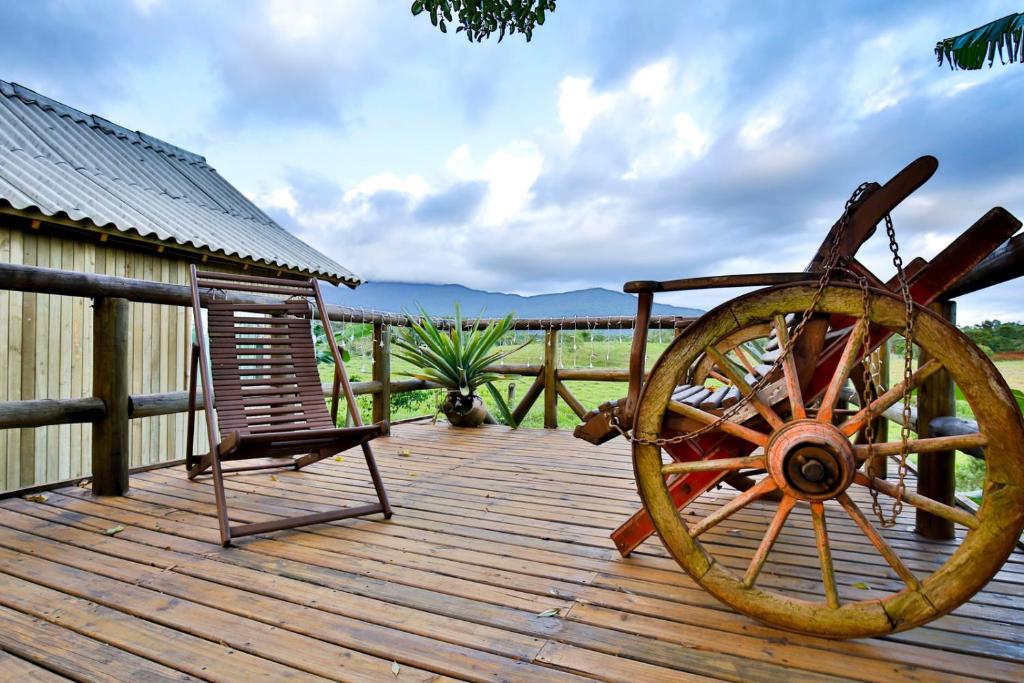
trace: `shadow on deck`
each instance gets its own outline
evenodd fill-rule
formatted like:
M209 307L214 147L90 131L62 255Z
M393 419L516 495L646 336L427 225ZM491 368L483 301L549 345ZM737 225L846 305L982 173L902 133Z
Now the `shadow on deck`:
M393 520L359 519L241 540L230 550L219 547L210 483L188 483L179 467L134 475L129 497L94 499L86 488L61 489L32 500L0 500L0 672L26 680L191 680L502 680L553 681L590 679L639 682L702 680L1024 680L1024 555L1018 551L986 589L954 613L920 629L879 639L838 642L776 631L729 610L693 584L653 539L627 560L619 559L607 534L638 506L626 444L620 440L598 448L577 441L567 432L489 428L473 431L409 423L375 445L395 510ZM295 472L233 476L229 481L230 508L240 523L370 501L373 494L361 457L356 453ZM847 518L829 514L839 584L852 599L891 585L893 574ZM795 514L765 568L764 582L820 597L820 581L810 521ZM771 508L754 505L705 535L742 572L768 522ZM911 567L923 573L956 544L922 541L909 531L910 515L886 535ZM695 515L707 510L710 497L732 493L723 489L696 502Z

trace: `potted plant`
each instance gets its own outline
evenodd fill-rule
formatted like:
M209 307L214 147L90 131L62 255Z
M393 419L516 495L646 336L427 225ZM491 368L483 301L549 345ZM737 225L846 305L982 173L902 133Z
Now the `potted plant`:
M525 343L512 349L495 351L498 341L511 329L514 319L511 314L482 328L479 319L465 329L460 308L456 303L454 317L448 329L442 329L421 307L419 319L406 314L408 325L394 337L395 356L420 368L420 372L402 372L402 374L438 384L447 391L441 410L453 426L477 427L486 420L488 412L476 390L482 386L486 388L502 420L514 429L516 425L508 405L492 382L503 378L500 374L487 370L488 366L524 347Z

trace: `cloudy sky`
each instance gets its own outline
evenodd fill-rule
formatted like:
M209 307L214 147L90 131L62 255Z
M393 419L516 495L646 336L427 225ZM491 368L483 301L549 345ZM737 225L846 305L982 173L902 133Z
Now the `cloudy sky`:
M451 283L526 294L595 286L618 288L626 280L803 268L853 188L865 180L884 181L920 154L939 157L938 174L893 215L905 255L930 257L988 209L999 204L1024 218L1024 139L1021 116L1024 64L960 73L937 67L932 50L936 41L1021 9L1019 2L691 2L677 1L563 0L530 44L517 36L500 43L472 44L409 14L409 0L34 0L6 0L0 35L0 77L199 153L285 226L367 279ZM960 321L1024 320L1021 282L962 299ZM887 276L886 244L876 237L862 252L862 259ZM663 301L708 307L726 295L715 293L666 296Z

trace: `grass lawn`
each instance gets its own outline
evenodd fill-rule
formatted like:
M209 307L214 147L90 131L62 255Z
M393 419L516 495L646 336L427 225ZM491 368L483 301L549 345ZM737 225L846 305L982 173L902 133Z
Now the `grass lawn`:
M614 334L589 340L587 333L560 333L559 351L561 368L627 368L631 336ZM628 386L623 382L566 381L566 386L588 411L602 403L625 395ZM392 397L392 420L435 413L444 393L439 390L401 393ZM347 345L353 357L347 366L354 381L370 379L370 338L362 337L350 340ZM958 490L975 490L984 476L984 463L959 452L957 458ZM530 344L508 357L504 362L510 364L540 365L543 360L543 337L534 335ZM1024 359L994 361L1012 389L1024 390ZM510 385L514 385L515 403L526 393L535 378L510 375L498 383L499 390L507 396ZM648 347L648 369L666 348L671 338L671 331L653 332ZM530 409L521 426L531 428L543 427L543 396ZM571 429L580 421L564 401L558 400L558 422L560 428ZM403 378L417 369L397 358L392 358L393 378ZM894 353L891 365L891 382L898 381L903 371L900 357ZM372 399L366 395L358 399L364 419L369 419ZM966 401L957 401L957 414L968 419L974 417ZM894 441L900 437L897 425L889 423L889 438ZM332 368L325 365L320 368L325 382L330 381ZM522 343L527 337L521 332L515 342ZM492 401L485 391L482 396L487 404ZM509 349L515 345L510 338ZM489 405L492 414L498 413Z

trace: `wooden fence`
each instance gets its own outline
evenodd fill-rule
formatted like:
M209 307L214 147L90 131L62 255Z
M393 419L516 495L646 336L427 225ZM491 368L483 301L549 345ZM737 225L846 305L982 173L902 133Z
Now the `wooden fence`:
M189 399L184 387L179 391L143 394L130 394L131 357L126 352L129 336L128 305L190 306L190 289L184 285L13 264L0 264L0 290L78 297L92 300L93 347L91 351L94 395L70 398L0 401L0 429L36 428L54 425L92 424L91 475L94 490L100 494L117 494L126 490L131 458L130 426L133 420L186 412ZM518 421L543 397L545 427L558 427L557 405L560 398L580 417L587 411L564 384L571 380L626 382L628 370L558 368L558 334L579 324L573 318L517 319L513 329L544 333L544 356L542 364L494 366L500 373L536 378L513 410ZM328 317L333 321L373 324L372 379L352 384L356 395L372 395L372 420L390 420L391 395L437 387L421 380L392 380L390 364L390 328L406 324L402 315L328 305ZM606 329L631 330L634 320L632 316L586 318L589 325ZM681 329L693 319L665 316L653 318L648 325L654 329ZM261 297L231 293L218 294L218 298L239 303L258 301ZM181 453L170 453L146 468L176 462ZM18 491L23 492L64 482L42 481ZM325 385L325 396L330 394L330 385Z

